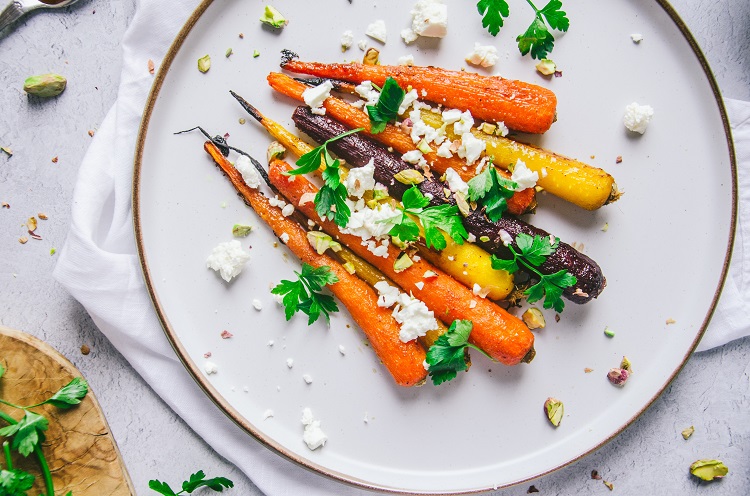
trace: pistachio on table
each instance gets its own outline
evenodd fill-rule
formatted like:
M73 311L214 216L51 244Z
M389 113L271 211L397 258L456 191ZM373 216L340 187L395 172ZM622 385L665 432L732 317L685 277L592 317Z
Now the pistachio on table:
M46 98L57 96L65 90L67 83L66 78L57 74L49 73L51 74L46 74L31 76L25 80L23 89L28 94Z
M690 473L694 476L705 481L712 481L723 477L728 474L728 467L719 460L706 459L702 459L694 462L690 467Z
M544 409L548 419L553 426L558 427L561 421L564 414L564 407L563 402L554 398L550 397L544 402Z

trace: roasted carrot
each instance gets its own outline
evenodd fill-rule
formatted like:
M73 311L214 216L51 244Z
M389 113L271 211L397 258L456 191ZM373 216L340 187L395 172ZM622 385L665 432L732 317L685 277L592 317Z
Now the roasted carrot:
M388 310L377 306L378 297L375 291L363 281L350 273L338 262L325 254L319 255L311 246L307 239L306 232L298 223L288 217L284 217L279 209L271 205L266 197L256 189L252 189L247 186L239 173L212 142L208 141L203 147L226 175L247 203L273 230L277 236L288 235L286 246L301 260L315 267L326 266L338 277L339 281L328 288L346 306L355 322L361 327L379 358L394 378L397 384L404 386L414 386L422 383L427 375L423 365L426 355L424 350L415 340L404 344L399 338L399 326Z
M413 265L399 272L393 265L401 252L392 245L388 247L388 258L376 256L363 246L359 237L342 233L334 223L320 219L311 202L299 203L304 194L316 194L317 188L301 175L291 182L285 174L291 168L287 163L279 160L272 160L269 169L269 177L273 185L304 214L315 221L330 235L336 238L359 256L374 266L403 289L425 303L435 316L448 325L458 319L471 320L474 325L470 340L484 350L493 358L507 365L514 365L533 357L534 336L522 321L489 300L474 294L467 288L441 270L422 259L412 261ZM433 272L435 276L424 278L427 271Z
M351 128L363 128L365 133L374 139L402 154L416 149L412 139L398 126L388 124L383 132L374 135L370 133L370 120L366 113L344 101L334 97L330 97L323 103L328 115ZM476 175L474 168L467 167L465 162L456 157L448 158L438 156L434 147L430 145L431 152L424 155L432 170L441 175L445 173L448 168L453 168L466 182ZM307 86L283 74L277 73L271 73L266 77L270 86L281 93L303 102L302 94ZM508 211L514 215L524 214L535 206L535 192L533 187L516 193L508 201Z
M382 87L387 77L393 77L402 88L412 87L425 96L425 100L462 110L469 110L475 118L491 122L502 121L511 129L531 133L543 133L548 130L555 119L557 99L553 92L544 88L525 82L461 71L451 71L434 67L365 65L357 63L342 64L338 63L330 64L300 61L295 58L286 57L282 62L282 68L293 72L359 83L368 80Z

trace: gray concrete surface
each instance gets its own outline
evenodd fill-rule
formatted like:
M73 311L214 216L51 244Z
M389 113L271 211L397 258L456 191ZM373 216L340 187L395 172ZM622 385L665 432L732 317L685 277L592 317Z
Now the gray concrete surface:
M49 249L63 245L70 219L70 207L78 166L91 139L87 131L95 130L116 97L121 55L119 42L136 7L132 0L83 0L75 6L56 13L47 12L31 15L7 33L0 33L0 145L13 148L12 159L0 153L0 202L8 202L12 208L0 210L0 323L43 338L71 359L89 380L102 405L139 494L148 494L148 479L157 478L177 483L194 470L203 469L210 475L225 475L236 482L232 494L252 495L261 494L245 476L219 456L171 412L100 333L82 307L50 277L56 259ZM583 460L534 482L542 495L593 495L610 493L601 482L590 478L592 468L615 485L613 494L630 495L671 494L743 495L750 493L750 339L745 339L693 357L667 391L645 414L615 440ZM725 97L750 100L750 3L746 0L674 0L673 4L691 29L708 57ZM65 73L70 81L64 98L45 102L29 102L20 88L26 75L49 71ZM706 457L723 459L730 468L730 475L718 484L701 484L690 478L687 468L693 460ZM44 239L19 245L25 219L40 212L48 214L38 230ZM695 436L685 443L678 433L690 424L696 426ZM504 496L526 494L528 484L496 493ZM82 343L92 348L86 357L80 351Z

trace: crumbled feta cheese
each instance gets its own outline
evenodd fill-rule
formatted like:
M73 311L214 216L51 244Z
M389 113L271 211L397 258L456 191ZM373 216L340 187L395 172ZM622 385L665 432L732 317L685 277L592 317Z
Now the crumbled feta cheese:
M341 47L344 51L349 49L353 44L353 33L351 30L347 30L342 33L340 40Z
M469 303L469 308L473 309L474 308L477 306L477 301L473 300L472 299Z
M259 311L262 310L262 305L261 301L257 299L253 299L252 302L253 307L257 310Z
M344 184L350 196L361 198L366 191L375 190L376 182L373 176L375 168L374 167L374 159L370 159L368 163L362 167L357 167L350 169Z
M424 360L422 366L423 364L423 368L427 371L429 371L429 365L426 360Z
M511 181L516 182L518 186L517 185L516 191L520 191L526 189L535 187L537 182L539 179L539 174L535 171L531 171L524 162L518 159L515 166L511 177Z
M412 297L402 292L398 298L396 306L392 314L394 318L401 326L399 337L402 342L408 342L425 335L428 331L437 329L438 325L433 312L429 310L423 302Z
M387 32L385 22L382 20L377 20L370 24L369 24L366 30L366 35L374 39L383 43L386 43L387 39Z
M339 352L342 356L346 354L346 350L344 346L343 345L339 345L338 348Z
M414 102L414 109L409 113L409 117L412 122L411 135L412 140L415 144L420 143L423 139L426 144L434 142L438 144L442 143L445 138L445 128L436 129L426 123L422 120L418 102Z
M407 29L403 29L400 33L401 38L403 39L406 44L409 44L415 41L418 37L418 35L410 28L405 28Z
M208 268L218 272L224 281L229 282L235 277L240 274L245 264L250 258L250 254L243 250L239 240L232 240L232 241L221 243L213 249L206 262Z
M310 450L314 450L322 446L324 446L328 438L320 426L321 422L319 420L315 420L311 411L310 408L304 408L301 421L304 426L303 440Z
M477 138L470 132L466 132L461 135L461 143L457 151L458 156L466 159L467 165L471 165L477 161L486 147L486 141Z
M546 167L542 167L541 172L541 177L543 178L547 177L548 174L547 169Z
M406 93L398 110L398 114L402 115L411 107L414 102L418 100L419 96L416 90L413 89Z
M291 216L294 212L294 207L292 204L288 204L282 208L282 216L287 217Z
M437 157L450 158L453 156L451 151L452 141L445 140L439 147L436 153Z
M372 87L372 81L366 80L360 84L355 87L355 92L359 95L366 100L366 105L376 105L379 99L380 93Z
M504 125L504 121L499 121L501 122L497 122L497 127L496 134L500 136L505 137L509 134L509 130L505 124Z
M413 164L418 164L423 155L422 152L418 150L412 150L403 154L401 158L406 162Z
M476 241L476 236L472 233L468 233L467 240L470 243L475 243Z
M267 409L263 414L263 420L266 420L270 418L274 417L274 411L271 409Z
M633 42L637 44L641 42L643 39L643 35L639 33L634 33L630 35L630 36Z
M460 117L454 125L454 133L459 136L469 132L474 124L474 120L471 111L467 110L460 114ZM445 120L445 112L443 116Z
M215 363L210 361L206 361L204 365L204 369L206 373L206 374L210 375L215 374L218 372L218 365Z
M284 232L279 237L280 240L285 244L289 241L290 237L288 233Z
M475 43L473 51L468 54L465 59L470 64L487 68L495 65L499 58L496 47L491 45L482 45L479 43Z
M415 285L419 290L423 290L425 283L421 281L415 283Z
M269 340L267 344L267 346L272 347L273 347L274 343L275 343L274 340Z
M368 412L365 412L365 414L363 420L364 423L367 424L369 423L369 416Z
M454 169L448 168L445 173L446 181L448 187L452 192L457 193L461 193L467 197L469 189L468 185Z
M654 109L648 105L639 105L636 101L626 106L624 118L624 125L628 130L642 134L645 132L654 114Z
M400 65L407 66L411 66L415 65L414 55L409 54L404 56L399 57L397 62L399 66Z
M308 374L303 374L302 378L307 384L311 384L313 381L312 377Z
M291 358L287 358L286 363L287 367L290 369L292 368L294 364L294 360Z
M358 41L358 48L363 51L365 51L367 48L367 44L366 40L362 39Z
M449 125L456 122L461 119L462 113L459 109L450 109L442 112L442 119L444 124Z
M479 284L475 283L473 286L472 290L473 294L482 297L480 298L485 298L489 294L490 290L489 288L482 288ZM466 271L464 274L466 275Z
M447 23L448 19L447 6L440 0L419 0L411 11L412 19L412 25L411 30L418 36L442 38L446 36L447 32Z
M286 206L286 202L285 201L281 199L280 199L277 195L272 198L269 198L268 201L271 206L277 207L281 209L285 206Z
M352 212L346 227L341 232L354 235L366 240L387 236L389 231L394 227L396 218L399 214L399 211L395 210L388 204L383 204L379 205L374 209L364 206L357 209L355 204L351 204L350 208Z
M513 239L511 235L506 231L502 229L499 232L500 238L502 243L506 246L510 245L513 241Z
M249 157L241 154L234 163L235 170L239 171L245 183L251 188L256 189L260 186L261 178L257 170L253 165Z
M379 295L377 303L379 307L388 308L392 307L397 301L400 294L400 290L384 281L380 281L373 286L378 291Z
M333 88L333 85L330 80L326 80L322 84L308 88L302 94L305 104L309 106L313 114L321 115L325 115L326 111L324 107L322 106L324 101L330 96L330 92Z

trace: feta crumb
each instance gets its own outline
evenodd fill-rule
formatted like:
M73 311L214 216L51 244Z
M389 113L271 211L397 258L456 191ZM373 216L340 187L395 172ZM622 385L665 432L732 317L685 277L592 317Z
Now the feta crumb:
M269 340L267 344L267 346L272 347L273 347L274 343L275 343L274 340Z
M414 55L409 54L409 55L402 56L398 58L397 64L400 65L407 66L411 66L415 65Z
M411 29L415 34L419 36L441 38L445 37L447 33L447 25L448 19L447 6L440 0L419 0L415 5L411 12L412 18L412 25Z
M281 209L285 206L286 206L286 202L285 201L281 199L277 196L277 195L273 197L268 199L268 201L271 206L277 207Z
M399 115L403 115L412 105L412 104L418 100L418 94L415 88L406 93L403 100L399 107L398 112ZM412 60L412 66L413 64L413 58Z
M451 151L452 141L445 140L439 147L436 153L437 157L450 158L453 156Z
M386 43L387 39L387 34L385 22L382 20L377 20L372 23L368 25L365 34L370 37L382 43Z
M291 204L287 204L282 210L282 214L284 217L288 217L292 215L294 212L294 206Z
M455 193L461 193L465 196L467 196L469 191L468 185L454 169L448 168L445 173L446 183L451 191Z
M409 44L415 41L418 37L418 35L410 28L406 28L408 29L403 29L400 33L401 38L403 39L406 44Z
M499 121L501 122L497 122L497 127L496 134L502 137L506 137L509 133L509 130L505 124L504 121Z
M294 361L292 358L287 358L286 363L287 367L290 369L293 367Z
M210 361L206 361L204 365L204 369L206 373L206 374L210 375L215 374L218 372L218 365L215 363Z
M462 114L461 110L455 109L450 109L442 112L443 124L448 125L457 122L461 118Z
M467 63L477 66L485 67L485 68L494 66L497 62L499 58L496 47L491 45L482 45L477 42L474 46L473 51L468 54L465 59Z
M513 241L513 239L511 235L506 231L502 229L499 232L500 238L502 243L506 246L510 245Z
M368 412L365 412L365 414L363 420L364 423L367 424L369 423L369 416Z
M303 374L302 378L307 384L311 384L313 381L312 377L308 374Z
M457 151L458 156L466 159L467 165L471 165L477 161L486 147L486 142L476 137L470 132L466 132L461 135L461 143ZM457 122L454 126L459 126Z
M268 420L266 419L270 418L274 417L274 411L271 409L267 409L263 414L263 420Z
M262 310L262 302L258 299L253 299L252 302L253 307L258 311Z
M384 281L380 281L373 286L378 291L379 295L378 301L377 303L379 307L388 308L392 307L398 300L400 293L399 289L391 285Z
M386 240L389 238L388 233L394 226L395 218L398 217L399 211L395 210L389 204L382 204L373 209L366 207L362 201L362 206L350 202L351 215L347 224L346 228L342 229L342 233L355 235L365 240L371 240L372 238Z
M333 85L330 80L326 80L322 84L306 89L302 94L305 104L309 106L313 114L321 115L325 115L326 111L322 103L330 96L330 92L333 88Z
M454 125L454 133L457 135L462 135L470 131L475 122L471 113L469 110L467 110L460 114L460 117Z
M401 158L408 163L414 164L418 164L423 155L421 151L417 150L411 150L411 151L404 153Z
M372 87L372 81L366 80L361 83L355 87L355 92L361 97L365 99L367 105L376 105L379 99L380 93Z
M364 195L366 191L375 190L376 182L373 176L375 170L374 163L374 159L371 158L367 164L361 167L351 168L344 183L349 195L360 198Z
M422 365L425 370L429 371L429 365L426 360L424 360Z
M301 421L304 426L303 440L310 450L314 450L322 446L324 446L328 438L321 428L319 420L315 420L311 411L309 408L304 408Z
M401 293L398 298L397 305L392 314L394 318L401 326L399 337L402 342L408 342L425 335L428 331L437 329L438 325L433 312L429 310L423 302L404 293Z
M362 39L358 41L358 48L363 51L366 51L367 47L367 44L366 40Z
M516 191L522 191L522 190L535 187L540 175L535 171L531 171L524 162L518 159L516 163L510 180L518 184Z
M339 352L342 356L346 354L346 350L344 346L343 345L339 345L338 350Z
M626 106L624 118L624 125L628 130L642 134L645 132L654 114L654 109L648 105L639 105L636 101Z
M250 258L250 254L243 250L238 240L233 240L219 244L213 249L206 261L207 267L219 273L223 280L229 282L235 277L240 274L245 264Z
M288 233L284 232L279 237L280 240L285 244L289 241L290 237Z
M342 51L348 50L353 44L353 33L351 30L347 30L342 33L340 40Z
M247 186L253 189L257 189L260 185L261 181L261 177L257 170L253 165L249 157L241 154L237 159L234 164L235 169L240 173Z
M630 35L631 38L634 43L639 44L643 39L643 35L639 33L634 33Z
M424 282L420 281L416 283L415 282L415 286L420 290L423 290L424 286Z
M467 242L471 243L475 243L476 241L476 236L472 233L468 233L467 240Z

